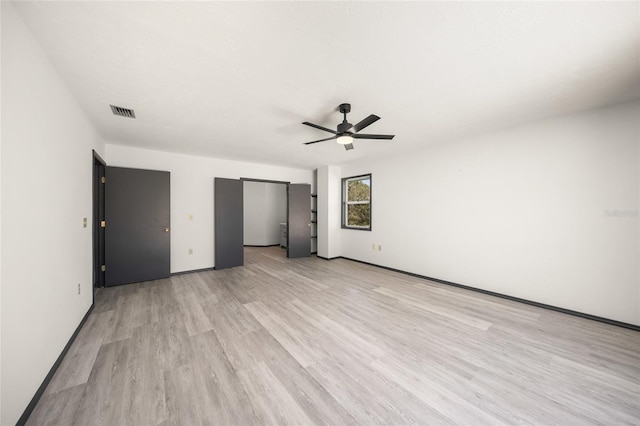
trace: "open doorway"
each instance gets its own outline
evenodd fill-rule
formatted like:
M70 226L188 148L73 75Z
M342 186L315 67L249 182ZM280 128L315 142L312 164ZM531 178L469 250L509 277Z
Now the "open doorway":
M279 246L286 250L287 206L287 188L288 182L243 179L243 246L248 247L262 247Z
M311 219L312 212L311 199L310 184L293 184L289 182L265 180L242 178L243 186L243 246L279 246L286 249L286 255L290 258L307 257L311 255L312 238L311 237L312 225L316 221Z
M270 230L277 229L279 236L282 222L287 224L286 241L287 258L307 257L311 256L311 239L312 215L310 184L292 184L288 182L262 180L245 178L234 179L214 177L214 266L216 270L244 265L244 211L249 209L244 206L244 182L259 182L283 185L287 190L287 214L285 222L275 214ZM251 209L264 216L265 208L264 203L256 203L256 207ZM276 240L261 240L259 245L271 245L280 244L280 237Z

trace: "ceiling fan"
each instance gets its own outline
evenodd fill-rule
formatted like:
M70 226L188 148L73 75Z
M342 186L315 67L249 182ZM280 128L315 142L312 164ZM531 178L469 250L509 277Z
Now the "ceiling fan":
M338 124L337 131L332 130L322 126L308 122L301 123L333 134L335 136L305 143L307 145L336 139L337 143L344 145L345 149L349 150L353 149L353 139L378 139L389 140L393 139L395 135L362 134L357 133L381 118L372 114L355 125L353 125L347 121L347 114L351 109L351 105L347 103L342 103L338 108L340 112L345 115L342 123Z

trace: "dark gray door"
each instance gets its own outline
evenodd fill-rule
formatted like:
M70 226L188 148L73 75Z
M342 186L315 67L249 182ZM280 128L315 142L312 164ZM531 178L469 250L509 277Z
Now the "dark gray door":
M289 184L288 189L288 233L287 256L291 258L306 257L310 257L311 247L311 214L310 197L311 193L309 184Z
M105 263L105 229L101 225L105 219L105 181L106 165L94 150L93 183L93 199L94 203L93 210L93 249L94 261L93 263L94 287L105 287L105 273L102 268Z
M243 182L239 180L220 178L214 178L214 231L215 269L223 269L243 265L243 239Z
M105 197L106 227L105 239L106 251L106 262L105 285L110 286L157 279L169 277L170 273L170 172L111 167L106 167Z

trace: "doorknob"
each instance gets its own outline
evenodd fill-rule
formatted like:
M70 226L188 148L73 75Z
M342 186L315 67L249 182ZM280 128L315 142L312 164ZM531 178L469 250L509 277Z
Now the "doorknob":
M167 233L168 233L170 229L167 227L165 229L164 227L164 232Z

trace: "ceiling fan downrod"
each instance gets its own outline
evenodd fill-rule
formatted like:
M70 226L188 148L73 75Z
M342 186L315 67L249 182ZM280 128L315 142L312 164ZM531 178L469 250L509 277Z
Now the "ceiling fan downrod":
M344 103L339 105L339 111L344 114L343 115L343 122L337 126L337 131L341 133L345 133L346 132L351 128L352 128L352 124L347 121L347 113L349 113L351 109L351 105L348 103Z

